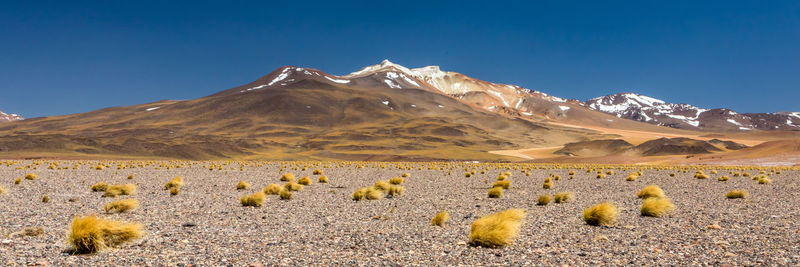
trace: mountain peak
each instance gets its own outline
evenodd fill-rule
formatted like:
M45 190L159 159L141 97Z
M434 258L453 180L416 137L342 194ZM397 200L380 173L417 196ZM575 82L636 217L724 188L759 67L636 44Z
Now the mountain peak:
M25 119L21 116L17 114L8 114L1 111L0 112L0 123L4 122L8 122L20 120L24 120Z

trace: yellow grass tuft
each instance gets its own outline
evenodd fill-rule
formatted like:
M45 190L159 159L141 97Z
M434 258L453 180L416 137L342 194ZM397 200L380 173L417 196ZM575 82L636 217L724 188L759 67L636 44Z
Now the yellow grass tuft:
M549 204L551 201L551 197L548 195L540 195L537 201L537 205L543 206Z
M7 190L7 189L2 186L0 186L0 195L5 193Z
M91 190L95 192L105 192L108 188L109 186L110 185L105 182L99 182L91 186Z
M574 198L574 194L571 192L561 192L554 195L554 199L555 203L566 203L572 201Z
M115 247L126 242L139 238L144 234L140 224L132 224L98 218L93 215L81 218L76 216L71 225L68 233L67 242L76 253L94 253L110 247Z
M389 181L390 184L397 185L402 184L404 181L404 179L400 177L393 177L395 178L391 178Z
M42 198L42 202L44 203L48 203L50 201L50 197L47 195L43 195Z
M136 193L136 185L132 184L126 184L122 185L113 185L108 187L103 197L114 197L122 195L135 195Z
M509 189L511 184L510 181L506 180L501 180L503 181L497 181L493 183L492 187L500 187L504 189Z
M447 211L443 211L438 213L433 217L431 222L433 226L437 226L444 227L445 222L449 219L449 214Z
M22 180L22 177L17 177L16 179L15 177L14 184L16 185L20 184Z
M369 187L371 188L367 188L365 196L367 200L378 200L383 198L384 197L384 193L383 190L380 190L374 187Z
M127 179L131 180L134 179L134 175L132 174L128 176Z
M165 190L170 190L173 188L179 187L183 185L182 178L180 177L176 177L174 178L165 184Z
M757 180L758 184L769 184L773 181L771 179L764 175L761 175Z
M675 207L668 198L663 197L659 198L652 197L644 199L643 203L641 207L641 216L661 217L670 213L675 209Z
M263 192L258 192L252 195L241 197L240 200L241 205L247 207L247 206L258 207L262 206L263 201L265 200L266 196Z
M303 187L303 185L293 182L289 182L284 185L284 188L290 191L298 191L302 189Z
M706 174L701 170L700 170L695 173L694 177L698 179L707 179L710 177Z
M605 178L606 176L605 174L599 173L601 174L597 174L596 178L599 179Z
M294 181L295 177L292 173L286 173L280 177L280 181L291 182L289 181Z
M639 192L638 191L637 196L638 198L642 198L644 199L654 197L658 198L661 197L665 197L665 195L662 189L656 185L651 185L644 188Z
M488 192L488 197L491 198L498 198L502 197L503 192L503 188L501 187L492 187Z
M308 176L305 176L300 179L299 179L297 183L301 185L311 185L312 181L311 180Z
M726 198L730 199L743 198L741 199L747 198L748 194L746 191L742 190L733 190L726 193Z
M324 175L323 175L319 177L318 180L319 183L328 183L328 177Z
M285 188L284 188L279 192L279 196L281 200L291 200L293 197L293 193L289 190Z
M403 173L401 176L404 178L406 178L410 176L410 174L408 173Z
M104 208L107 213L116 212L120 213L135 209L139 207L139 201L135 199L123 199L114 201L113 201L105 205Z
M385 180L379 180L379 181L375 183L373 187L378 190L384 191L388 190L391 185Z
M25 175L24 178L28 180L34 180L38 178L39 177L35 174L33 173L29 173Z
M482 217L474 221L471 226L469 240L469 244L473 246L479 246L491 248L496 248L512 244L519 234L520 228L523 219L527 216L527 212L522 209L510 209L504 211Z
M244 190L249 188L250 186L250 184L245 181L241 180L243 181L239 181L235 187L238 190Z
M549 176L548 178L545 179L543 185L543 189L551 189L553 187L553 183Z
M363 187L365 188L360 188L356 190L353 194L352 199L356 201L358 201L362 200L366 197L366 193L368 189L369 188Z
M400 186L392 185L386 190L386 194L390 196L401 196L404 191L404 187Z
M263 191L265 194L270 195L275 195L279 194L282 188L280 185L276 184L270 184L270 185L264 188Z
M323 173L323 171L319 169L315 169L313 172L313 175L322 175Z
M637 180L639 176L635 173L633 173L629 174L626 178L626 181L635 181Z
M727 176L721 176L716 179L719 181L728 181L730 178Z
M180 187L173 187L169 189L170 194L173 196L178 195L180 191Z
M597 226L610 226L616 224L618 214L618 210L614 205L607 202L603 202L595 205L589 208L583 210L583 219L587 224Z

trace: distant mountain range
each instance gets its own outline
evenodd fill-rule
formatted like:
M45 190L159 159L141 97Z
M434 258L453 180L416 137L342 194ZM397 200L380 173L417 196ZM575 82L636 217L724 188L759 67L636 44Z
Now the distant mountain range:
M410 69L386 60L347 75L333 75L314 68L284 66L250 83L193 100L165 101L122 107L113 107L80 114L26 119L14 117L17 122L0 124L0 151L10 155L30 155L33 151L62 156L123 156L204 159L229 158L255 159L434 160L491 160L510 159L487 151L561 146L565 144L593 140L606 140L621 137L598 129L624 129L661 135L692 134L696 131L753 132L764 130L800 130L800 113L754 114L739 114L727 109L707 110L684 104L673 104L637 94L627 93L594 98L586 102L561 98L514 85L487 82L454 72L443 71L437 66Z
M8 114L1 111L0 112L0 123L14 121L21 120L25 119L23 117L17 114Z

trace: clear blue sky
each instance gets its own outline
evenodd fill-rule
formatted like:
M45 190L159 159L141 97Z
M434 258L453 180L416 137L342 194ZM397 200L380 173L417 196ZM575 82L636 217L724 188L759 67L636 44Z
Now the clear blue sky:
M77 113L113 106L140 104L165 99L192 99L247 83L283 65L314 67L333 74L345 74L386 59L410 67L433 65L488 81L514 84L568 98L584 99L614 93L632 91L673 102L687 103L709 108L728 107L743 112L800 111L800 1L585 1L476 1L369 1L363 2L315 1L30 1L2 1L0 12L0 110L31 117Z

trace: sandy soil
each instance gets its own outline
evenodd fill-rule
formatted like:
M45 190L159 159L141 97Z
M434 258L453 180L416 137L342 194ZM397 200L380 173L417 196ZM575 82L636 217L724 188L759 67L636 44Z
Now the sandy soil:
M576 169L575 179L567 179L569 169L535 169L530 176L513 169L512 186L501 199L488 199L485 194L496 176L507 169L490 169L483 175L480 170L498 165L473 165L457 163L445 166L452 171L429 170L426 163L408 163L412 170L402 170L389 163L368 164L359 170L356 165L322 168L330 180L329 184L313 184L294 194L294 199L285 202L271 195L261 207L241 207L238 198L278 182L280 163L240 168L235 162L223 170L208 171L201 162L191 167L172 169L141 168L93 170L84 164L77 170L47 170L43 165L37 170L15 170L31 162L0 166L0 184L9 191L0 196L0 263L11 266L32 264L93 266L170 265L190 264L239 266L253 264L294 266L301 265L423 265L633 265L800 265L800 211L797 206L800 195L800 169L770 175L773 184L760 185L749 178L735 177L725 182L692 178L693 170L669 178L667 170L644 170L644 175L635 182L623 181L631 170L620 170L604 179L596 179L595 174ZM91 255L70 255L64 235L73 216L97 214L105 218L142 223L147 233L145 237L116 249ZM518 239L512 245L497 249L466 246L471 223L478 217L509 208L522 208L529 212ZM133 183L138 184L139 209L123 214L104 214L101 206L111 200L89 190L90 185L100 181L116 184ZM673 214L663 218L642 217L639 213L641 202L634 194L650 183L660 185L678 208ZM408 171L404 195L388 199L354 202L350 195L357 189L398 175ZM602 201L614 202L621 211L616 227L587 226L581 219L581 210ZM536 206L536 197L563 191L575 192L576 200L570 203ZM176 176L185 177L182 192L175 197L163 190L164 183ZM432 215L443 210L450 211L451 218L445 227L429 226ZM745 189L752 195L748 199L728 200L723 195L731 189ZM11 234L27 227L43 227L44 235L21 237ZM552 173L562 176L553 189L542 189L543 179ZM38 174L38 180L23 180L21 185L13 185L13 179L30 172ZM253 184L251 189L238 191L233 188L240 179ZM299 177L309 175L316 181L311 168L306 171L286 169ZM477 169L479 173L469 178L464 177L464 167ZM44 193L53 199L48 203L40 202ZM525 168L538 165L505 165ZM136 175L133 180L125 179L130 174Z

